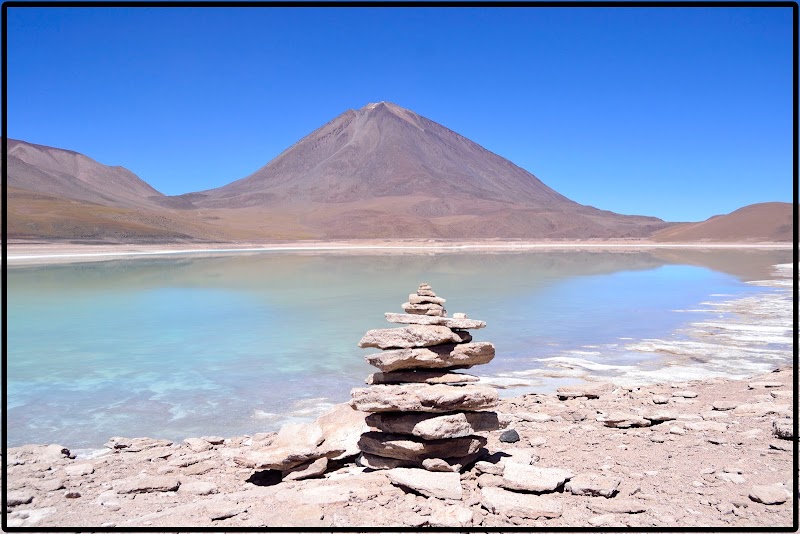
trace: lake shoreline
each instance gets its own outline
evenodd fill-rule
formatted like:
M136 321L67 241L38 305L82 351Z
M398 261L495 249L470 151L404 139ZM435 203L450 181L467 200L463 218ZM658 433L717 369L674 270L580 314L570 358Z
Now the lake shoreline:
M269 450L276 432L221 438L211 436L188 438L181 443L149 438L112 438L104 451L72 459L61 445L25 445L8 449L9 526L143 527L336 527L381 526L508 527L789 527L792 523L792 504L798 496L793 461L793 421L795 368L777 363L773 372L752 375L745 379L714 378L619 385L588 378L585 392L574 395L531 393L500 400L498 409L504 429L487 433L489 458L459 474L461 498L433 496L392 483L385 471L371 471L358 465L355 455L330 463L325 472L304 480L281 480L281 472L256 470L242 459L254 450ZM596 488L615 487L610 497L566 489L535 495L508 488L503 469L520 458L536 467L565 469ZM733 311L726 320L735 334L760 309L752 306ZM507 508L496 496L532 496L534 504ZM502 431L514 428L520 438L515 442L500 441ZM734 336L721 336L721 347L741 348ZM786 280L792 265L782 265L774 274ZM751 346L757 347L764 339L751 339ZM353 438L364 430L354 426Z
M789 527L792 523L792 500L797 497L792 471L793 440L785 437L791 426L793 369L785 367L747 380L714 379L626 388L591 382L587 397L532 394L502 400L497 408L504 430L515 429L520 439L511 443L498 440L502 430L487 433L489 457L460 473L430 472L434 476L455 476L461 487L460 497L430 495L391 483L389 471L360 468L354 457L328 463L327 472L301 480L281 480L281 472L256 470L243 460L251 451L268 450L276 432L246 436L189 438L180 443L148 438L111 438L104 453L73 460L62 445L27 445L8 449L9 526L140 527L357 527L362 526L535 527ZM510 491L502 469L521 459L537 467L566 469L572 478L589 479L596 486L610 485L615 489L610 497L561 489L539 495ZM548 513L542 517L530 506L515 509L494 501L496 494L529 496ZM604 423L627 413L631 426Z
M672 243L633 239L599 240L512 240L494 239L472 240L443 240L421 239L387 240L361 240L311 241L212 243L150 243L132 244L114 243L80 244L49 241L9 240L7 244L7 263L9 267L97 261L186 254L198 257L209 255L277 252L287 253L404 254L470 252L482 253L491 252L571 250L589 249L611 251L637 251L651 249L792 249L792 243L778 242L743 242L731 243L709 242Z

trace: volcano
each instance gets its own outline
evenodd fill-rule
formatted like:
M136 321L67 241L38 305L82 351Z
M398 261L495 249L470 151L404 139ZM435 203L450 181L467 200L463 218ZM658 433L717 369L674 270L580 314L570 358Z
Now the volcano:
M184 195L179 202L198 208L233 210L265 210L273 214L292 215L295 222L307 232L321 238L599 238L643 237L670 224L653 217L622 215L579 204L554 191L534 175L447 128L412 111L388 102L379 102L345 112L297 142L255 173L220 188Z

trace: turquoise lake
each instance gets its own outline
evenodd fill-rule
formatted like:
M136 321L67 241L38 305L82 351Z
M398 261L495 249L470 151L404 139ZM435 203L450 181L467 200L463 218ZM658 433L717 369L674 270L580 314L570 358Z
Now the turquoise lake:
M495 361L467 372L494 378L542 366L541 359L603 345L614 346L621 339L663 338L703 314L690 311L704 301L761 292L744 281L769 278L770 265L791 262L791 250L658 250L637 252L574 251L501 253L367 254L256 253L203 257L188 255L8 269L7 300L8 445L55 442L74 449L97 449L112 436L146 436L176 440L201 435L233 436L275 430L288 421L311 420L332 404L347 401L351 387L364 387L364 378L373 371L363 357L376 349L359 349L356 344L367 329L395 326L385 322L383 312L403 312L400 306L422 281L430 283L438 295L447 299L447 313L462 312L487 322L486 328L472 332L476 341L493 341L498 352ZM660 365L653 357L619 349L595 357L604 364ZM555 387L550 381L540 380L522 388L534 391Z

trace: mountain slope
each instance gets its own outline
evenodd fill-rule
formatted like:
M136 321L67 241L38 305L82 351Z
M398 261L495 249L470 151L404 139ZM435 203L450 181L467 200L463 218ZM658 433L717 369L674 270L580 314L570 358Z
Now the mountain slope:
M655 232L652 236L653 240L668 242L712 241L726 242L757 241L789 242L793 240L793 207L792 203L774 202L748 205L725 215L714 216L703 222L681 224Z
M20 188L55 196L117 207L158 206L157 200L164 196L130 171L122 167L104 165L82 154L72 151L8 139L8 186Z
M578 204L551 189L530 173L441 125L395 104L381 102L345 112L299 141L252 175L220 188L185 195L183 200L197 207L233 209L246 207L274 211L291 211L310 232L325 238L379 237L464 238L510 237L515 238L586 238L641 237L670 224L653 217L625 216Z
M206 205L216 204L234 207L289 200L293 202L308 200L325 203L348 202L380 197L417 195L447 198L480 198L484 200L527 204L540 207L573 202L546 186L533 175L450 130L413 112L390 103L368 104L360 110L349 110L301 140L250 176L218 189L207 192Z

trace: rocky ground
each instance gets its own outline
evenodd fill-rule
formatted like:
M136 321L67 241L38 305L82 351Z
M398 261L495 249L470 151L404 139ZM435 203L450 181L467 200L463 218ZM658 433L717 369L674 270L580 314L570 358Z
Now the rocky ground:
M182 443L144 438L112 438L105 453L89 458L74 458L60 445L30 445L8 449L8 526L64 527L211 526L215 528L281 526L318 527L402 526L492 527L497 526L638 527L791 527L792 505L798 494L793 484L792 369L784 369L743 381L721 379L626 388L597 383L560 390L560 395L531 394L501 401L498 410L503 428L488 433L487 455L461 473L399 468L373 471L357 465L355 456L323 461L325 472L311 468L302 475L316 477L293 481L287 472L253 470L240 460L251 452L274 447L281 438L274 433L229 438L211 437L189 439ZM339 440L353 439L352 432L336 427L336 418L324 427Z

